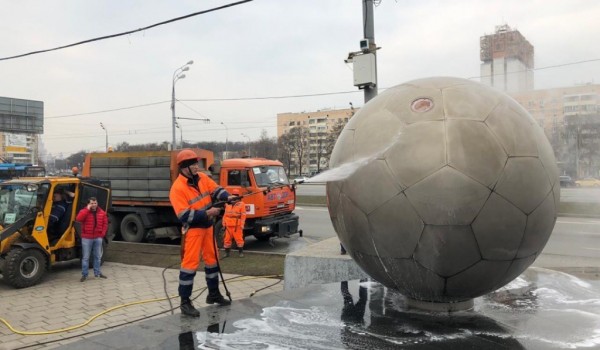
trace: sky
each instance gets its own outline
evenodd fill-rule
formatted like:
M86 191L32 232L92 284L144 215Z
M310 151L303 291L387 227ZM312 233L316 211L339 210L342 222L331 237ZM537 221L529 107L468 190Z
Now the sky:
M363 37L362 0L256 0L243 4L189 18L132 34L45 53L0 61L0 96L44 101L44 133L41 138L47 152L57 156L83 151L104 151L106 134L111 147L123 142L133 144L172 141L172 116L170 105L173 75L176 69L193 60L186 77L175 83L177 117L211 120L178 119L182 132L177 128L177 137L189 142L210 141L254 141L264 129L271 138L277 135L277 113L312 111L363 105L363 93L353 86L352 65L344 62L350 51L359 51L359 42ZM378 76L380 90L416 79L435 76L450 76L480 80L479 37L495 32L495 26L505 24L520 31L535 48L535 89L542 89L600 82L600 1L486 0L380 0L374 13ZM236 1L166 1L144 0L105 1L89 0L20 1L0 0L0 58L66 45L85 40L137 29L170 19L228 4ZM298 98L280 98L297 95L318 95Z

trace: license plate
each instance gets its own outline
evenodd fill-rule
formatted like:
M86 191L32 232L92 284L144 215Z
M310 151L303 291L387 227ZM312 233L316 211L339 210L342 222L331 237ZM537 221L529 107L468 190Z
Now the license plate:
M279 204L278 203L277 208L284 208L285 206L285 204Z

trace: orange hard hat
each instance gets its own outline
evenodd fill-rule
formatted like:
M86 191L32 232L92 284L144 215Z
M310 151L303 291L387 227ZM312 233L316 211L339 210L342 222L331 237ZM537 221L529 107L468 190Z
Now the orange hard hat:
M73 168L72 166L72 172L78 172L79 171L78 167L74 166Z
M240 193L240 190L236 188L237 189L232 189L231 192L232 195L238 195L239 197Z
M184 161L191 160L198 160L199 157L197 156L195 152L189 149L185 149L178 152L176 160L178 165L181 165Z

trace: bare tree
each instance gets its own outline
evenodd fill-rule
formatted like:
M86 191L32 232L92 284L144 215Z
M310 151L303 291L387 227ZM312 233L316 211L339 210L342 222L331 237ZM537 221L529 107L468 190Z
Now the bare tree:
M292 142L290 140L289 132L279 137L278 142L278 148L277 146L280 161L285 165L283 166L287 169L286 174L290 177L291 171L293 154L293 150L291 146Z
M309 151L309 140L310 134L308 128L302 126L298 126L293 128L288 131L289 136L290 146L296 159L296 170L298 174L302 175L303 166L305 162L305 156Z
M339 119L333 126L324 141L324 153L323 155L329 160L334 147L343 129L347 123Z
M63 168L69 168L75 166L79 167L79 168L83 166L85 158L87 152L82 150L76 153L72 154L68 157L65 160L65 167Z
M253 148L256 152L255 156L259 157L263 157L267 159L277 159L278 154L277 153L277 142L276 138L269 138L266 130L263 129L261 133L260 138L254 144Z
M568 145L567 162L568 173L575 177L598 176L600 169L600 114L593 114L591 115L581 115L567 116L565 119L565 131Z

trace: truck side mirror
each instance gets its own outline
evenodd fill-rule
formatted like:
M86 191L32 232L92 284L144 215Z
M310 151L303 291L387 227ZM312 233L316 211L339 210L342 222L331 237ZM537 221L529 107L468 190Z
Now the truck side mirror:
M217 176L220 174L221 166L219 162L216 162L214 163L208 167L209 172L210 172L213 177Z

